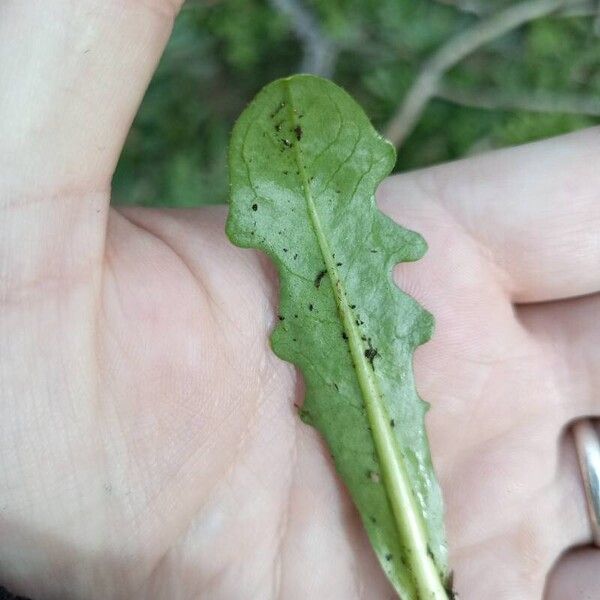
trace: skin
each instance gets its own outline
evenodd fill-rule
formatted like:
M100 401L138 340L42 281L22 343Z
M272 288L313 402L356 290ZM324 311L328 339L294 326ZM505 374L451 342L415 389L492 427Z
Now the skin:
M13 591L36 598L211 599L385 599L394 598L316 432L296 419L294 403L302 400L302 381L292 366L275 358L267 346L276 313L276 277L264 256L231 246L223 235L224 207L181 211L109 209L111 176L133 116L167 40L178 6L165 0L4 1L0 6L0 517L0 580ZM548 573L564 551L591 540L581 481L567 427L575 418L597 414L600 379L600 242L600 130L589 131L388 179L377 192L381 208L402 224L423 233L431 248L424 260L396 269L396 282L437 316L437 334L414 357L419 393L433 405L427 420L434 458L446 499L451 562L461 600L591 599L599 584L599 551L579 550Z

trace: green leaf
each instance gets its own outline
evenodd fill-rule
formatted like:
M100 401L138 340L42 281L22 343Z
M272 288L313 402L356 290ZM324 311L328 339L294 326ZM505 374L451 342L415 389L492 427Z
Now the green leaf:
M411 362L415 347L430 339L434 318L394 284L390 274L395 263L420 259L427 247L421 235L400 227L375 208L374 190L395 164L395 149L377 134L362 110L346 92L327 80L303 75L275 81L263 89L238 120L233 131L229 156L231 196L227 233L234 245L261 249L276 263L280 276L279 324L272 335L272 348L278 356L297 365L305 376L306 396L300 416L325 436L337 469L349 489L383 569L403 599L447 599L446 585L448 574L441 493L434 474L424 427L425 404L416 393Z

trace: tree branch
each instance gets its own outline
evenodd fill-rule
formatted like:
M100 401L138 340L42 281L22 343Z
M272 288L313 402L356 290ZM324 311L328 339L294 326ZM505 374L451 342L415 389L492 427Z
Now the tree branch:
M526 0L501 11L480 22L451 39L443 46L425 63L399 109L386 127L384 135L399 147L413 130L428 102L437 92L444 73L481 46L528 22L549 14L561 8L580 3L580 0Z
M337 56L337 49L332 40L328 37L310 11L298 0L270 0L270 5L288 19L292 29L302 44L304 56L299 70L304 73L309 73L326 77L331 77Z
M489 3L484 0L435 0L439 3L451 6L460 11L476 15L481 17L490 15L493 11L493 5L491 8ZM581 0L571 7L557 10L554 14L561 17L584 16L595 16L598 12L597 0Z
M512 92L505 92L501 90L469 91L463 90L447 85L443 85L438 90L435 95L440 98L459 105L476 108L498 110L521 110L536 112L577 114L600 117L600 98L592 95L564 94L558 94L543 92L528 93Z

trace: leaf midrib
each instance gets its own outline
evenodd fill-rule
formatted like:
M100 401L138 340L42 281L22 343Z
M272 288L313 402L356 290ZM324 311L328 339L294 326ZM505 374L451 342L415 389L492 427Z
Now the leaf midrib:
M382 477L387 497L391 507L400 539L408 548L407 555L419 597L435 600L447 600L447 595L428 547L427 535L421 514L418 509L400 449L390 424L390 417L381 400L383 393L364 353L366 349L361 339L361 334L354 322L352 313L328 242L323 230L300 153L298 140L293 146L293 152L301 181L308 213L330 281L338 310L349 344L352 358L382 470ZM289 80L284 80L283 84L287 97L287 109L292 128L298 126L296 119Z

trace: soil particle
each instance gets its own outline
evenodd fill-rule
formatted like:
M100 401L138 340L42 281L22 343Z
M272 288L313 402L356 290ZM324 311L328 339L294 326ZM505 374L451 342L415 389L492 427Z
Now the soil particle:
M325 275L326 275L327 271L325 270L321 270L316 276L314 284L317 289L319 288L322 280Z

